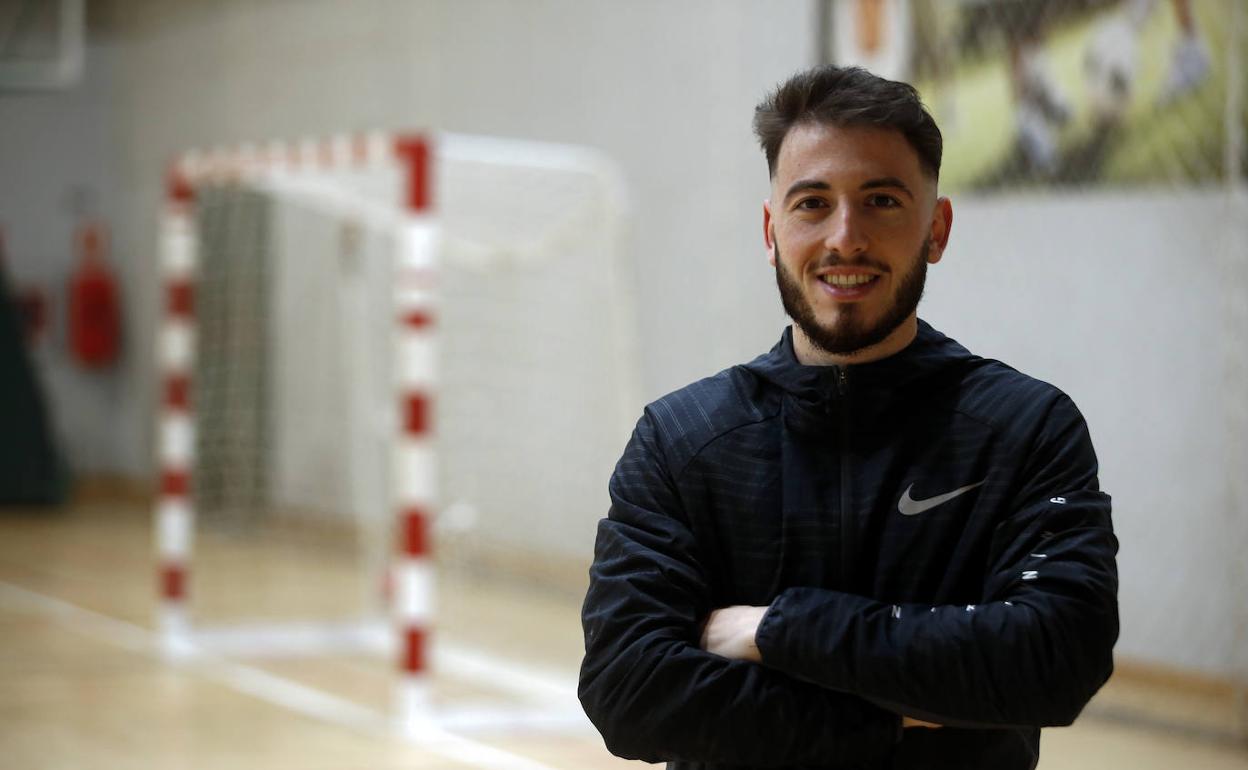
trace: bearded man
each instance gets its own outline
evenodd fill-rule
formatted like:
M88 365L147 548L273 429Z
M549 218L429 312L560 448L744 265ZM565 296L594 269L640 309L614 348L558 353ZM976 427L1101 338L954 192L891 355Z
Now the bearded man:
M675 768L1035 768L1041 726L1070 724L1109 675L1118 631L1115 552L1109 497L1098 487L1096 459L1083 418L1066 394L996 361L977 357L916 317L927 268L943 257L953 219L951 202L938 194L941 134L913 88L852 68L822 67L791 77L758 106L753 120L771 175L771 198L763 204L764 240L791 325L771 352L668 395L647 407L611 479L609 516L600 523L583 616L586 649L578 694L612 753Z

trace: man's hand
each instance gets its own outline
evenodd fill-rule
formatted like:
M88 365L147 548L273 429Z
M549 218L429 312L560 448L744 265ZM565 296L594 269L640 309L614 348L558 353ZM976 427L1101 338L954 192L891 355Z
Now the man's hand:
M757 629L768 607L746 606L737 605L711 611L703 628L700 641L701 649L726 658L756 662L760 662L761 658L755 639Z

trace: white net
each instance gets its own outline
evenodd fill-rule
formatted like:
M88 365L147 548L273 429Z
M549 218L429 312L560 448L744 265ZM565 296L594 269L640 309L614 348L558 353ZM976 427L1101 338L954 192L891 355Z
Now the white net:
M201 188L196 195L200 242L196 308L199 343L195 374L197 543L192 560L194 616L208 622L352 617L382 609L381 589L393 544L392 447L398 432L393 275L399 237L398 170L387 168L347 175L290 175L257 184ZM584 150L499 140L439 137L434 145L434 216L438 232L437 384L434 395L439 487L435 557L464 566L486 553L509 553L511 565L587 554L595 522L602 513L605 483L639 406L631 314L634 295L619 266L623 205L615 172L601 158Z

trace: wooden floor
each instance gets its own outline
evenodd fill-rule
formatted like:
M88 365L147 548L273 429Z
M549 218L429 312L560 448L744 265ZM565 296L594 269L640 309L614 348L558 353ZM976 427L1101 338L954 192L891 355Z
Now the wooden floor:
M377 768L492 768L589 770L633 765L610 756L575 705L574 684L581 643L575 592L538 591L453 570L441 581L434 690L440 721L418 736L398 734L389 721L392 681L386 657L357 650L275 658L253 639L242 638L246 651L227 655L203 636L200 645L173 656L153 627L152 562L147 512L134 505L85 503L60 511L0 511L0 768ZM1175 689L1144 678L1115 678L1074 727L1045 731L1041 768L1190 768L1248 770L1248 747L1236 738L1234 706L1222 692ZM327 549L310 561L244 533L200 542L199 610L203 624L300 617L357 606L367 587L351 562Z

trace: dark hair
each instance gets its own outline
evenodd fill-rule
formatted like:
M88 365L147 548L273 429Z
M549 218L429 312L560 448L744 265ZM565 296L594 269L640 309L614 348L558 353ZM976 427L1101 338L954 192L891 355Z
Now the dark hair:
M783 141L792 127L802 123L827 123L839 126L875 126L898 130L917 153L922 169L938 179L942 153L942 136L935 122L922 103L916 90L910 84L884 79L860 68L823 65L796 74L780 85L756 107L753 123L755 133L766 156L769 174L774 175L778 155Z

